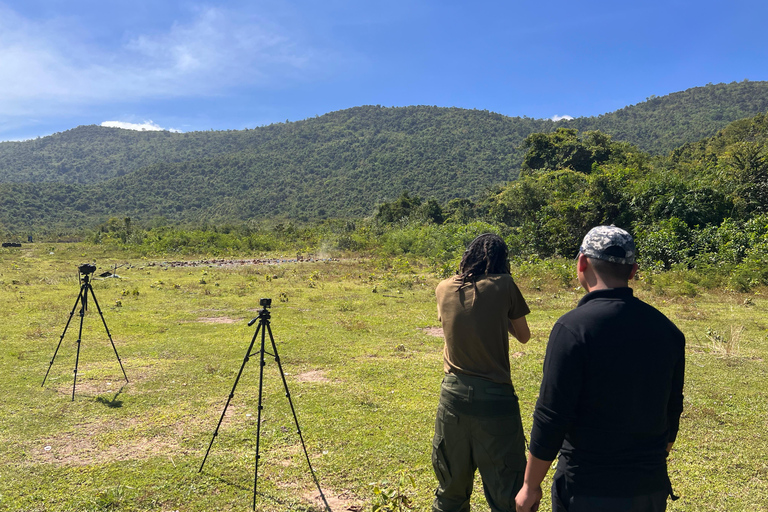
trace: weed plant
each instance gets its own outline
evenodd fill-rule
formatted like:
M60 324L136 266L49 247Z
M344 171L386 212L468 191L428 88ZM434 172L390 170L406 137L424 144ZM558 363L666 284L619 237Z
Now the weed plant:
M173 266L165 254L123 249L111 244L70 243L66 244L26 244L20 249L0 249L0 306L4 312L0 354L3 399L0 403L0 511L176 511L245 510L251 505L258 392L258 359L250 358L201 475L199 466L256 327L246 324L257 315L259 297L273 297L271 325L312 462L333 511L409 504L413 510L428 510L436 483L430 463L431 441L442 372L442 338L430 334L438 327L433 296L439 270L430 256L358 257L349 252L337 259L265 264ZM768 509L768 319L768 303L759 287L745 293L731 287L702 284L684 270L642 274L632 284L639 296L668 314L688 336L685 408L679 438L668 462L673 484L681 499L668 505L671 511L751 511ZM302 453L276 364L266 357L257 511L321 511L322 507ZM583 293L571 273L573 261L531 258L513 262L513 274L531 307L532 340L526 345L511 344L511 364L526 431L530 429L548 333L557 318L575 305ZM77 265L94 260L100 272L118 265L119 278L94 278L93 287L130 381L126 384L93 305L84 316L76 398L70 400L79 315L75 314L44 387L41 382L78 293ZM473 511L488 510L480 491L473 493ZM277 258L296 255L293 247L288 253L259 253ZM198 262L211 254L183 255ZM547 496L541 510L550 510Z

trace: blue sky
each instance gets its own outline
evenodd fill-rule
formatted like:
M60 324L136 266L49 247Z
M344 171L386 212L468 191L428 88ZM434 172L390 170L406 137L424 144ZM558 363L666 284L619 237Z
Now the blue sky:
M707 1L498 1L356 0L291 1L227 0L204 2L149 0L0 0L0 140L19 140L51 134L85 124L144 125L179 131L239 129L302 119L360 105L375 104L386 106L432 105L490 110L504 115L540 118L600 115L646 99L711 83L768 80L768 40L765 36L768 3L762 0L721 2Z

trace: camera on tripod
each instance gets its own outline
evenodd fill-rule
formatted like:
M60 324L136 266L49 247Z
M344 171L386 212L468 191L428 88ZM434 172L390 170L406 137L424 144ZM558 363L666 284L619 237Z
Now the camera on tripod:
M80 273L86 275L94 273L96 269L96 265L86 263L79 266L78 269Z
M272 301L272 299L270 298L261 298L258 304L264 308L268 308L271 307Z
M78 266L79 275L80 289L76 302L70 314L50 362L48 369L41 385L44 386L62 342L79 303L80 307L80 337L82 334L84 317L88 307L88 295L89 291L104 326L106 333L127 383L128 379L119 356L110 332L99 305L90 281L89 275L95 272L97 266L88 263ZM73 402L75 398L75 390L77 382L78 368L80 358L81 338L78 338L77 345L72 392L72 398Z

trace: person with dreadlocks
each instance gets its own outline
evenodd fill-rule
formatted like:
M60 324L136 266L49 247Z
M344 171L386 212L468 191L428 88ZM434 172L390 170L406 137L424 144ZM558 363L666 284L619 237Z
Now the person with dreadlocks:
M522 485L526 463L525 444L518 401L511 379L509 355L509 333L523 344L530 339L530 331L525 317L530 311L510 272L507 247L503 239L494 234L483 234L470 243L462 258L458 274L441 282L436 289L438 315L444 330L444 372L433 440L432 464L438 481L432 512L468 512L475 472L479 469L487 502L493 512L508 512L515 510L515 497Z

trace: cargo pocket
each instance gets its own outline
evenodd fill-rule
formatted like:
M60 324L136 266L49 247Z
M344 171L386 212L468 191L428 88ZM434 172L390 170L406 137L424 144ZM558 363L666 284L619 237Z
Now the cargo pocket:
M444 489L450 478L450 474L445 453L446 445L444 437L440 436L436 434L433 439L432 446L432 463L434 471L441 489Z
M459 422L459 418L441 404L438 407L435 425L435 432L432 444L432 462L435 473L442 489L450 480L451 475L448 460L446 437L450 435L450 431L456 428Z

